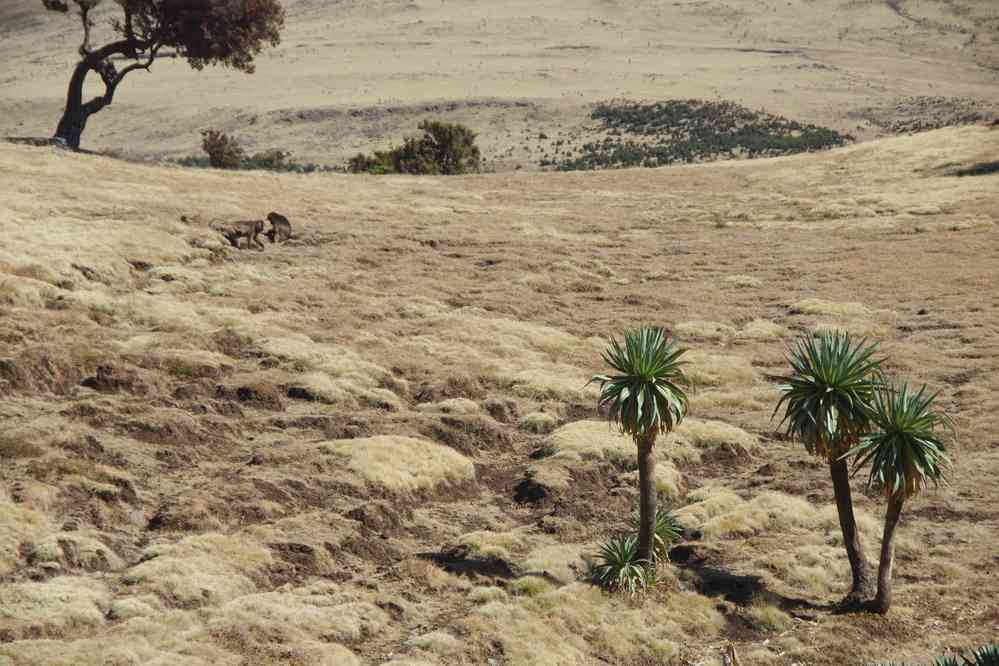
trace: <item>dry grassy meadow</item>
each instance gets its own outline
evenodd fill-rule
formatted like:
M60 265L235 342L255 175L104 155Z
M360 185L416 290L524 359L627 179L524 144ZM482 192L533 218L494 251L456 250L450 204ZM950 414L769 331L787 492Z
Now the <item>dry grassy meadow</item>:
M919 661L999 636L999 434L999 174L957 175L998 158L999 129L978 125L872 140L821 154L670 168L579 173L501 173L447 178L296 175L187 169L0 143L0 654L2 666L207 665L714 665L732 641L746 666L853 665L880 659ZM286 43L251 77L185 71L177 62L122 86L122 101L95 118L84 144L150 159L196 152L196 130L210 118L237 119L235 98L259 115L260 141L339 155L357 151L362 133L331 136L299 122L277 130L277 114L327 85L332 99L385 110L386 100L463 99L503 92L534 99L546 123L578 122L584 105L557 97L588 82L587 101L610 95L614 71L689 70L683 84L662 88L635 73L618 82L635 96L710 95L708 87L746 78L733 97L839 128L863 94L814 77L886 76L870 107L912 92L917 75L952 94L996 99L995 77L979 63L995 54L983 36L970 46L873 2L851 2L832 10L804 0L760 19L763 2L645 3L431 3L319 3L290 5ZM895 372L935 387L959 426L949 485L912 501L899 528L895 606L887 617L832 612L850 582L826 467L776 434L771 415L786 342L800 332L839 328L882 340ZM696 390L690 418L660 447L659 489L686 522L705 534L650 595L634 600L602 592L582 579L587 557L625 521L635 501L634 445L598 420L587 378L598 369L605 337L640 322L665 325L688 345ZM76 34L36 20L10 2L1 54L48 28L60 49L18 52L24 66L0 71L0 134L45 135L54 121ZM262 215L271 209L289 215L296 238L261 252L232 249L207 223ZM841 64L809 73L731 44L776 44L783 31ZM979 21L989 3L912 1L901 6L947 26ZM857 480L855 501L869 556L877 551L884 503ZM500 118L479 128L485 152L504 144L503 130L528 120L488 107L462 119ZM560 50L550 78L536 76L545 48L585 40L608 57ZM286 67L304 82L276 100L268 86ZM198 100L153 102L174 84L200 90ZM305 53L335 43L321 81ZM785 78L803 86L783 103L766 88ZM684 26L725 55L671 39ZM585 17L611 15L637 30L590 26ZM656 38L669 53L646 50L656 20L674 27ZM429 55L402 68L402 38ZM481 46L454 25L482 21ZM394 121L371 135L380 141L404 127ZM835 20L851 26L835 51ZM897 53L891 35L922 54ZM478 75L469 58L488 50ZM372 43L384 23L388 43ZM450 47L466 60L444 60Z

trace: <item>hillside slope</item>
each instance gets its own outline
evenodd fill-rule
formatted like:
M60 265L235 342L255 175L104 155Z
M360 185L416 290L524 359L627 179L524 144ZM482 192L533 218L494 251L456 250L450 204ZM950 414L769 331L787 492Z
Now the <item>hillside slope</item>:
M999 15L992 0L868 0L857 2L816 2L812 0L701 0L680 2L583 0L507 1L478 0L329 2L322 0L286 0L288 17L281 47L261 53L257 74L246 76L215 67L196 74L185 63L166 58L149 73L137 72L119 89L113 106L92 119L83 146L143 158L180 157L199 153L199 130L215 125L235 134L251 149L286 148L302 160L337 166L357 152L387 147L429 116L464 122L480 133L484 153L501 170L536 167L542 155L535 140L538 135L572 134L587 126L590 104L609 99L721 98L866 138L883 135L897 116L921 118L951 106L950 97L971 98L970 106L995 109L999 96L995 70L999 65ZM12 0L0 8L0 136L50 136L56 125L80 39L78 23L68 17L42 12L38 0ZM94 39L101 40L115 3L104 3ZM925 108L898 101L912 96L945 98Z
M138 166L105 158L0 143L0 391L0 664L558 664L713 663L724 640L735 640L746 664L852 664L877 658L915 659L994 638L999 628L995 554L999 461L999 235L999 174L954 175L996 158L999 131L969 127L874 142L816 155L658 170L439 178L231 173ZM787 336L835 326L882 339L895 371L938 388L959 429L950 486L914 500L899 534L896 606L887 618L831 614L848 578L826 472L797 445L776 438L770 416ZM705 536L690 562L677 564L653 596L632 602L597 592L580 578L597 543L622 526L634 500L631 444L597 422L587 378L598 369L602 338L641 321L669 326L688 346L697 389L690 419L662 448L660 489ZM273 209L290 216L296 238L261 252L228 248L207 221L262 216ZM858 511L869 550L876 552L882 503L857 489Z

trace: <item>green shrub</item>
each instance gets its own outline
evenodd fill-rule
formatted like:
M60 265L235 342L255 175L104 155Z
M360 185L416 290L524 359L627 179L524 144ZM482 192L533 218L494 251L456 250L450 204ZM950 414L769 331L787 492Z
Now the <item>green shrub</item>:
M612 591L622 591L634 595L655 585L656 580L654 567L648 562L638 559L638 538L633 535L612 537L602 545L596 558L598 562L591 571L593 580L603 588Z
M291 156L291 153L278 149L270 149L266 151L257 153L243 160L239 167L245 169L258 169L279 171L286 170L288 166L287 158Z
M377 151L371 155L359 153L348 161L347 170L353 173L385 174L394 173L433 175L454 175L478 172L481 168L481 156L479 148L475 144L476 134L464 125L427 120L420 123L419 128L424 133L419 137L407 137L402 144L387 151Z
M177 159L176 163L182 166L204 168L210 167L234 170L263 170L293 173L306 173L335 171L336 169L312 163L298 163L290 161L291 153L280 149L269 149L247 157L238 140L218 130L211 129L202 131L202 147L208 157L194 156Z
M671 512L657 507L655 519L654 543L654 554L658 561L668 561L670 548L682 539L683 528ZM629 524L637 539L640 523L640 515L638 511L634 511L630 516Z
M239 169L244 159L245 154L238 141L234 138L219 130L213 129L208 129L201 132L203 150L208 155L209 163L213 168L226 169Z
M352 173L368 173L378 175L390 173L396 173L389 153L381 151L377 151L372 155L366 155L360 152L348 161L347 170Z

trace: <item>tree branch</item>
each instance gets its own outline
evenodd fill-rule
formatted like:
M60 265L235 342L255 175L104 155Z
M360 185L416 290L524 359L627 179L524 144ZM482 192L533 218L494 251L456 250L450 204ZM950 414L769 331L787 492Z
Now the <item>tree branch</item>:
M149 49L147 60L144 62L138 62L130 65L117 74L111 87L111 92L113 96L113 89L123 80L126 75L135 70L142 69L149 71L159 49L163 45L157 44Z
M83 41L79 48L79 54L84 57L91 53L90 42L90 30L93 25L89 18L89 14L91 7L87 5L80 5L80 15L84 33Z

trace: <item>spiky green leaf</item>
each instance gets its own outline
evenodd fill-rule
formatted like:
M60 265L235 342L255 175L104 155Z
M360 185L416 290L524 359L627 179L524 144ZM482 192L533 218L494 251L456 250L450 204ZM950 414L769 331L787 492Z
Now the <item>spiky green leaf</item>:
M856 341L847 333L837 331L799 338L789 350L787 359L791 367L791 374L779 378L780 397L774 411L774 417L784 407L784 413L780 423L788 436L802 441L810 453L833 459L840 456L848 445L867 430L869 423L870 402L875 388L884 383L881 374L882 359L876 357L877 345L864 339Z
M953 428L949 418L933 408L937 394L929 391L924 384L916 391L903 381L897 385L886 384L877 388L873 393L871 407L871 432L861 438L860 443L842 457L855 457L854 472L870 464L868 485L882 487L887 493L909 498L918 493L928 480L936 484L944 478L943 468L949 463L942 431Z
M623 344L614 338L610 339L608 348L602 355L604 362L611 367L614 373L593 375L590 382L600 384L599 404L607 409L608 417L619 426L622 432L636 438L655 433L668 432L681 422L687 411L688 397L684 390L689 384L680 359L686 350L670 340L662 329L649 327L626 331Z

